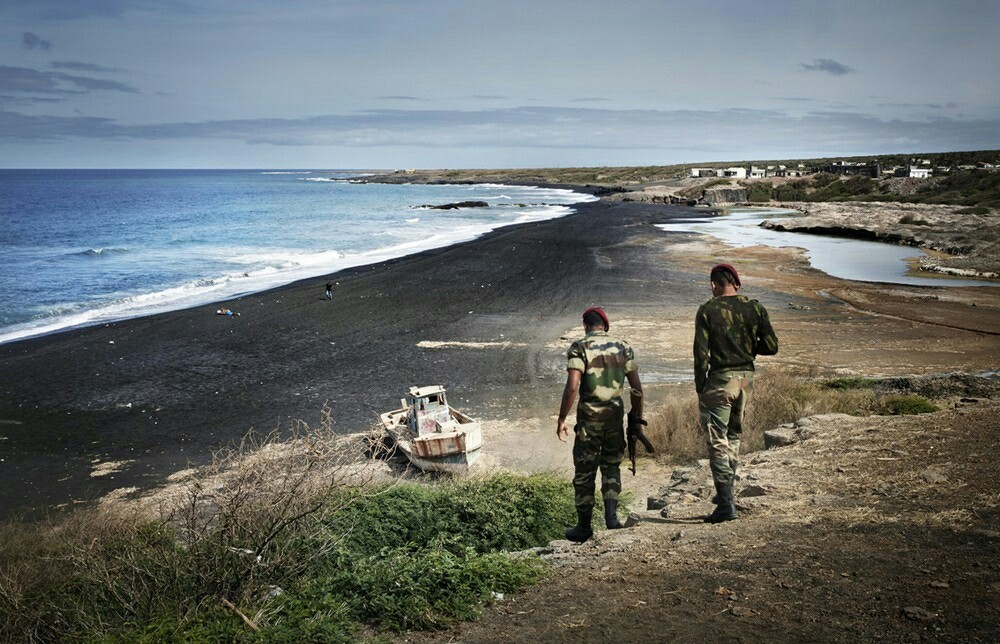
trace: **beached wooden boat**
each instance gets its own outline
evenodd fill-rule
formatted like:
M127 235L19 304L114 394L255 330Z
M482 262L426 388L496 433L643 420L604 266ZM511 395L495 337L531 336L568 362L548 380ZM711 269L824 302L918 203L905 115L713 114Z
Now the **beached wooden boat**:
M482 446L482 435L480 423L448 405L444 387L436 386L411 387L406 397L401 400L401 408L380 414L381 424L410 462L422 470L455 473L466 472L477 458Z

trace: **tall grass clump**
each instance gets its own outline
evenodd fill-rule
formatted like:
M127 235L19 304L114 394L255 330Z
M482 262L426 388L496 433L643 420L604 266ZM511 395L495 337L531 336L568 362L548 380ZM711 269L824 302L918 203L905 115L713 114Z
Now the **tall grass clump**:
M573 516L572 491L565 481L550 475L497 474L441 484L372 482L374 467L358 460L359 444L332 435L328 418L319 431L304 431L293 441L279 442L274 435L217 454L214 463L186 481L180 489L145 503L102 504L41 525L0 524L0 641L266 641L279 640L352 641L362 629L435 629L472 615L496 593L509 593L537 580L545 572L537 557L506 554L543 544L560 535Z
M876 397L870 386L862 387L859 382L854 386L826 386L822 383L802 379L779 369L760 369L755 375L755 383L744 418L743 429L743 450L748 451L763 449L763 433L784 423L792 422L804 416L827 413L869 414L873 411ZM646 433L660 454L673 461L685 462L706 456L706 438L700 426L697 396L689 383L672 390L664 401L647 412L649 423Z

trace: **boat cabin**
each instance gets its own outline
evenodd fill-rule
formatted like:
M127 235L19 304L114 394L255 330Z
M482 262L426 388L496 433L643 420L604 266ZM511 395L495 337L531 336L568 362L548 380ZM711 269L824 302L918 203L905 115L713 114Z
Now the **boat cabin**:
M457 423L452 417L447 402L444 387L439 385L420 387L411 387L404 404L410 411L409 417L410 429L416 437L432 433L453 430Z

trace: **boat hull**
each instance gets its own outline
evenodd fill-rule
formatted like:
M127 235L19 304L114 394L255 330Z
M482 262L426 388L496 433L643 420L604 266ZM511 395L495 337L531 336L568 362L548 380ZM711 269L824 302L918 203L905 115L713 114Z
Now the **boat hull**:
M409 411L406 407L380 415L382 425L393 439L399 449L413 465L423 470L456 474L467 472L477 459L482 446L482 433L480 423L460 412L449 407L450 420L444 424L438 423L438 431L430 431L414 438L409 428Z

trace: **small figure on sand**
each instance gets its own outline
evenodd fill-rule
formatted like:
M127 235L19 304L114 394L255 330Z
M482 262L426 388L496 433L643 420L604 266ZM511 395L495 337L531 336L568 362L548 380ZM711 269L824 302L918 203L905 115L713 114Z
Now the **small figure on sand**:
M333 281L328 281L325 286L325 298L328 300L332 300L333 292Z
M216 310L216 315L233 316L239 316L240 314L231 310L227 308L221 308Z

